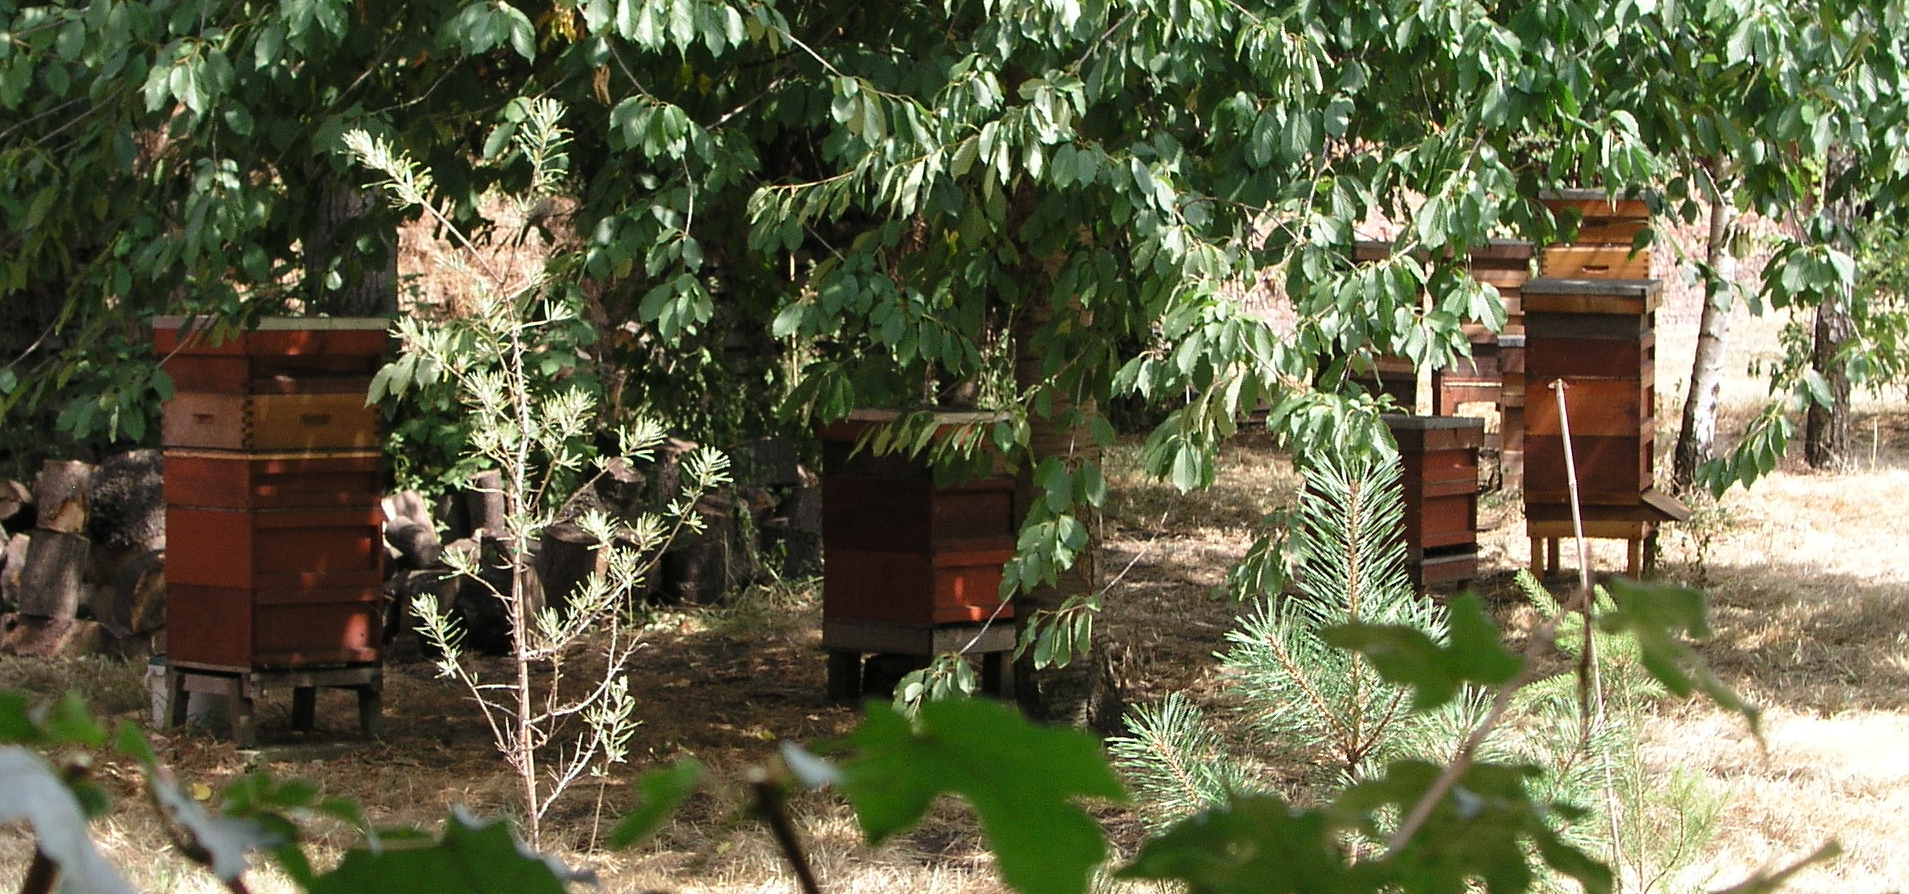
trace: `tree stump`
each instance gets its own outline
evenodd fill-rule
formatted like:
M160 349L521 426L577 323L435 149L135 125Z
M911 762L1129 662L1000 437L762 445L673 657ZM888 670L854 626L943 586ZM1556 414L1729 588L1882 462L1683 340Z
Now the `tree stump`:
M506 507L501 473L493 469L474 474L469 480L465 500L472 532L476 536L502 537L506 535Z

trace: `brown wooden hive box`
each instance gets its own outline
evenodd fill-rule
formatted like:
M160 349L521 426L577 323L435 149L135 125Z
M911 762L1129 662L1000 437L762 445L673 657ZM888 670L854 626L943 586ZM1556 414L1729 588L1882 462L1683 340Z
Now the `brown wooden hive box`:
M1484 420L1465 417L1386 415L1382 417L1398 445L1402 467L1402 485L1405 507L1405 538L1408 554L1421 555L1434 548L1476 545L1478 478L1478 451L1484 442Z
M925 461L899 455L878 456L856 446L871 428L895 417L866 415L823 428L824 452L823 501L824 619L930 626L1012 617L1012 610L998 598L1003 566L1014 555L1019 521L1012 478L996 475L955 485L937 486ZM945 414L951 426L992 422L992 414Z
M1649 249L1632 250L1629 246L1575 245L1565 246L1549 246L1542 253L1542 267L1544 277L1567 279L1647 279L1651 272L1651 253Z
M262 454L168 449L165 453L165 500L171 506L223 509L261 509L361 508L378 504L382 496L381 457L377 452L366 451L329 454L282 453Z
M309 577L275 586L235 588L168 582L168 657L173 663L204 668L235 670L347 664L377 661L382 639L382 596L379 582L358 579L350 583L323 583Z
M285 587L288 581L311 575L323 575L328 583L361 582L380 583L384 552L379 507L251 512L170 505L166 508L167 540L167 575L169 584L195 584L214 587Z
M162 419L161 442L165 447L258 452L273 452L375 449L379 444L376 409L365 405L363 393L317 394L232 394L179 392L168 402Z
M381 318L266 318L225 340L214 343L220 333L204 320L181 317L163 317L154 319L154 346L179 391L242 393L283 389L285 380L298 381L304 389L339 388L338 381L366 383L377 370L390 343L389 320Z

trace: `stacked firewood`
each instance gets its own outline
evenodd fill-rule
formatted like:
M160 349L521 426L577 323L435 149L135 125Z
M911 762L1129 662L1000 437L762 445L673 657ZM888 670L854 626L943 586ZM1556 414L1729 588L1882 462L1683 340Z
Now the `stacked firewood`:
M67 650L99 651L130 658L148 656L160 645L164 622L164 554L165 538L161 460L157 451L143 450L109 457L97 466L79 461L48 461L30 487L18 481L0 482L0 522L10 531L0 569L0 652L48 656Z
M702 533L680 535L656 561L643 590L632 598L665 603L715 603L742 585L768 577L795 578L815 574L820 568L820 498L818 477L797 462L794 444L787 439L763 439L732 451L736 484L703 498L694 509L704 521ZM393 606L385 630L394 637L412 628L409 605L419 594L433 593L464 621L467 646L497 654L509 650L508 623L490 587L507 588L509 578L494 568L504 548L504 508L496 472L475 475L464 493L432 505L412 491L390 495L384 500L387 583ZM594 508L627 520L656 509L679 488L678 459L697 445L673 440L654 462L638 466L614 460L566 505L566 518ZM532 602L561 606L603 561L594 541L581 527L566 519L549 526L531 547ZM442 558L449 552L484 556L494 578L486 582L455 579Z

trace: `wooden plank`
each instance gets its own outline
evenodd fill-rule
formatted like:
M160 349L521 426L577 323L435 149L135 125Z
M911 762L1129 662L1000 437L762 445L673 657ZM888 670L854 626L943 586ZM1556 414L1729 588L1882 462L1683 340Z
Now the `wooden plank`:
M167 511L169 580L174 583L240 588L255 586L270 575L335 574L380 575L384 555L379 510L302 510L261 513L169 506Z
M1526 352L1526 371L1531 377L1554 378L1647 378L1643 374L1647 364L1654 360L1655 334L1646 334L1640 338L1539 338L1536 349Z
M1544 192L1539 197L1540 202L1555 215L1568 214L1586 220L1649 220L1649 206L1643 199L1614 197L1607 191L1598 189L1570 188Z
M390 319L374 317L264 317L222 341L215 341L216 327L211 319L179 316L161 316L153 319L154 345L161 354L186 355L267 356L302 355L380 355L390 344Z
M1542 341L1555 340L1609 339L1616 340L1642 341L1653 332L1651 315L1627 314L1590 314L1539 312L1528 315L1525 320L1525 348L1527 352L1545 349Z
M1608 245L1628 247L1633 245L1638 234L1652 227L1648 218L1626 218L1598 219L1586 218L1580 224L1572 241L1573 245Z
M1643 278L1623 279L1565 278L1545 276L1529 280L1522 288L1521 293L1528 300L1535 297L1572 296L1608 296L1650 299L1654 308L1656 299L1661 296L1663 285L1662 280Z
M902 625L843 619L824 619L821 643L825 648L916 655L932 655L961 649L974 642L974 651L983 652L1012 650L1017 642L1014 623L936 625L932 626Z
M1645 536L1651 527L1651 522L1638 520L1587 521L1583 525L1585 536L1589 539L1628 539ZM1526 521L1528 536L1535 538L1570 538L1574 536L1574 524L1569 521Z
M1572 445L1581 498L1589 502L1603 494L1631 499L1653 486L1651 434L1626 436L1573 436ZM1528 495L1535 492L1564 493L1570 490L1564 457L1563 438L1530 433L1528 418L1525 439L1525 489Z

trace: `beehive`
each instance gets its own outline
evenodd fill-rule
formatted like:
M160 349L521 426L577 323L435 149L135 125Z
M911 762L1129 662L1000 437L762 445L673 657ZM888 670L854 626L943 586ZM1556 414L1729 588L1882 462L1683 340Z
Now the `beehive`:
M374 663L380 658L382 550L377 416L363 398L388 342L385 319L268 319L221 342L186 318L156 319L153 341L178 391L165 407L161 430L167 507L168 660L179 668L234 673Z
M1546 277L1526 283L1523 296L1526 313L1524 487L1527 523L1537 567L1555 563L1556 539L1571 535L1572 471L1587 536L1631 540L1631 572L1641 572L1640 542L1656 522L1688 516L1680 503L1654 490L1655 364L1654 314L1661 294L1660 280L1560 279Z
M1414 582L1422 586L1472 580L1477 575L1477 502L1479 490L1479 451L1484 441L1484 419L1465 417L1387 415L1382 417L1397 444L1401 458L1407 569Z

